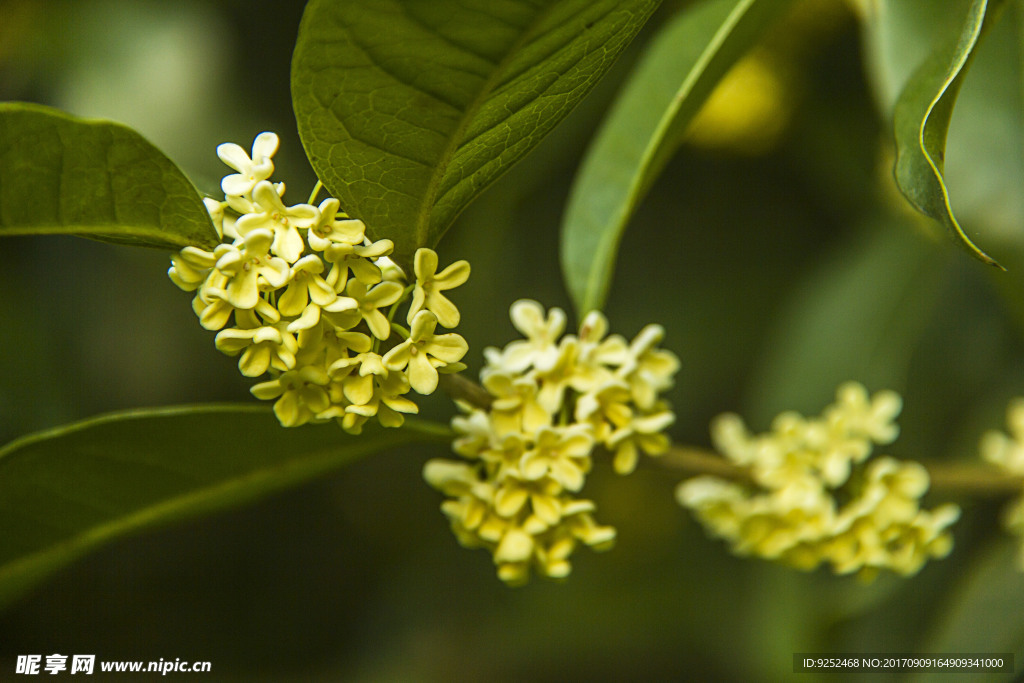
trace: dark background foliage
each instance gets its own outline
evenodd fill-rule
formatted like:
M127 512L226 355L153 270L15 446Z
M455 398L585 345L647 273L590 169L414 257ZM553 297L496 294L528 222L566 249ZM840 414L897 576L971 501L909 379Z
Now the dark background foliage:
M776 679L790 671L797 651L917 651L954 646L970 624L1000 641L974 651L1021 649L1020 611L1021 579L1007 570L1011 548L993 534L996 506L966 502L955 553L907 582L885 577L870 585L820 572L805 574L731 556L672 502L677 476L653 466L619 479L601 462L585 493L599 503L598 519L619 528L618 546L605 556L579 552L567 584L541 582L511 591L495 579L487 554L459 549L437 507L441 498L421 481L421 464L445 450L424 446L385 453L257 505L116 543L69 568L0 616L0 667L10 675L16 654L93 653L105 659L211 660L211 680L659 680L698 674L707 680ZM846 5L810 2L770 34L762 52L778 79L778 136L745 142L693 140L674 158L629 226L606 312L614 330L631 337L647 322L660 321L683 365L671 397L678 417L673 438L706 446L708 420L724 410L741 411L760 430L783 408L816 413L846 378L904 394L903 437L890 449L896 457L971 458L982 429L1001 426L1004 401L1023 386L1019 329L988 271L928 232L893 196L888 126L869 87L857 17ZM275 176L287 182L292 202L304 198L314 181L298 141L289 98L289 62L302 3L6 0L0 4L0 100L30 100L128 123L165 151L203 190L214 194L224 169L213 150L223 140L247 146L260 130L275 130L283 138ZM186 296L165 278L168 254L61 237L5 239L0 250L0 440L112 409L203 401L247 401L249 384L197 324ZM469 258L474 276L454 297L462 311L471 373L480 369L483 348L512 339L507 306L521 296L569 308L558 270L559 225L574 173L592 133L650 32L685 3L667 3L606 80L543 144L467 209L441 244L441 262ZM1001 605L979 608L979 586L1003 586ZM437 395L424 412L446 420L451 404Z

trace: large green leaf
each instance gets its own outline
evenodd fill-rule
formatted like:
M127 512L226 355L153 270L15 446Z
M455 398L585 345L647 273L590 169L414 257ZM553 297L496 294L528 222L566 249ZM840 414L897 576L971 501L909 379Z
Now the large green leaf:
M684 131L715 86L735 62L752 47L775 15L788 5L790 0L705 0L679 15L661 31L628 81L589 149L574 184L562 228L561 262L566 282L580 316L603 307L613 274L618 245L627 224L637 206L678 145Z
M79 119L55 109L27 103L0 103L0 235L51 234L72 234L109 242L164 248L179 248L190 245L213 247L219 240L201 198L190 182L168 158L136 132L117 123Z
M892 112L900 93L916 69L921 65L936 46L955 39L960 34L964 17L972 0L943 0L941 7L933 0L849 0L857 9L862 23L863 61L867 78L882 117L891 121Z
M111 414L24 437L0 449L0 605L4 605L63 565L111 540L162 524L245 503L320 475L370 453L415 440L445 440L446 427L414 422L402 429L368 429L360 436L350 436L334 424L284 429L265 406L211 405L138 410Z
M598 81L658 5L661 0L407 0L311 0L303 16L292 64L292 95L299 132L315 172L348 212L366 222L371 235L393 239L399 259L406 262L418 246L434 246L454 219L474 197L538 143Z
M1000 265L977 246L962 228L952 212L948 191L943 176L944 172L946 139L956 100L982 34L990 26L1005 4L1005 0L972 0L957 41L937 47L910 78L895 105L894 119L897 153L895 176L901 191L918 210L942 223L968 252L984 262L996 266Z

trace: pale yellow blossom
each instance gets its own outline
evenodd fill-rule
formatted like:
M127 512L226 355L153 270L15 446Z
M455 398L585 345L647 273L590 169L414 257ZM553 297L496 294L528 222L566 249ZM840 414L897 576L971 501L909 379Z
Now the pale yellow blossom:
M412 389L421 394L430 394L438 387L438 373L436 368L459 361L469 349L463 337L453 333L437 335L435 331L438 322L435 314L422 309L413 319L408 339L394 347L383 356L383 363L388 369L401 371L408 368L408 377Z
M257 183L251 191L256 210L241 217L235 224L235 230L243 237L256 230L269 230L273 236L271 251L291 264L298 260L306 246L305 242L297 228L308 228L316 224L320 218L318 209L308 204L285 206L277 191L269 181L264 180Z
M270 177L275 169L271 159L278 149L279 139L277 135L271 132L264 132L257 136L253 144L251 158L239 145L232 143L225 143L218 146L216 151L221 160L238 172L224 177L221 184L222 189L226 195L245 195L251 192L256 184Z
M948 504L932 510L921 509L921 499L930 485L927 470L921 465L884 456L870 458L874 444L891 442L898 432L893 420L901 407L898 395L882 391L870 398L863 387L849 382L838 389L836 402L815 419L788 412L773 420L771 433L752 436L736 415L724 415L712 424L713 443L729 459L748 470L751 482L729 482L707 475L685 481L677 488L678 503L692 510L710 533L727 541L736 554L758 556L808 570L826 562L839 574L857 572L866 578L885 568L906 576L916 573L928 560L944 557L953 547L949 528L959 517L959 507Z
M251 158L239 145L220 145L218 155L237 172L223 178L224 199L205 198L204 204L222 242L209 251L189 245L172 256L168 276L180 289L196 292L191 306L205 329L219 331L214 345L225 354L239 357L239 370L246 376L270 375L251 389L256 398L275 401L273 410L284 427L336 419L344 430L357 434L370 419L386 426L401 426L405 414L417 412L417 405L404 395L412 388L423 395L436 389L439 372L457 372L465 367L459 360L467 351L466 341L456 333L434 334L432 312L415 319L411 337L400 327L390 325L413 289L402 270L387 258L394 246L390 240L366 241L364 224L343 214L337 199L328 197L318 205L284 205L285 184L270 181L278 139L273 133L263 133L253 142ZM455 286L451 278L441 278L441 290ZM468 265L455 268L468 274Z
M439 273L437 272L438 256L432 249L420 248L414 256L414 268L416 282L407 320L410 324L418 312L425 309L436 315L441 326L451 329L458 325L460 318L458 309L442 292L456 287L466 282L470 273L469 262L462 260L451 264Z

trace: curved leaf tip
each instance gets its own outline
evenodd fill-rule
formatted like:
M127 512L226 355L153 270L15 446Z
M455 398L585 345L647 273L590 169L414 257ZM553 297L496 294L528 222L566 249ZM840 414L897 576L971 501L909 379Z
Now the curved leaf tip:
M80 119L53 108L27 103L0 103L0 235L69 234L108 242L151 247L176 249L190 245L212 247L220 240L199 195L188 179L166 156L134 130L110 121Z
M961 247L983 263L1005 270L999 263L976 245L963 229L954 215L944 177L945 149L947 136L956 100L982 36L997 18L1005 0L972 0L960 34L955 41L939 46L912 75L898 98L894 110L894 124L897 152L894 174L898 187L910 203L919 211L943 224Z

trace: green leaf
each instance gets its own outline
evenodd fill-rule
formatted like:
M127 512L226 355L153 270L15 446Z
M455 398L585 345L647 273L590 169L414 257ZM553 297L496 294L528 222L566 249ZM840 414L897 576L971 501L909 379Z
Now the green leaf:
M941 12L935 11L935 0L852 0L862 21L863 61L867 77L882 116L887 120L891 120L894 105L913 72L921 65L936 46L954 40L960 34L964 17L971 0L944 0Z
M897 151L895 175L898 186L907 199L922 213L937 220L947 228L962 247L979 260L997 267L1002 267L977 246L964 231L953 214L944 177L946 139L956 100L982 34L990 26L1004 5L1004 0L973 0L957 41L935 49L908 81L895 105L894 122Z
M618 244L632 214L682 139L683 132L722 77L756 42L770 22L791 0L707 0L678 15L653 41L646 56L636 68L589 149L573 187L562 227L562 270L579 316L603 307L613 274Z
M302 19L292 65L292 96L299 132L315 172L350 214L365 221L372 236L393 239L399 260L408 263L413 252L421 246L433 246L470 201L550 132L600 79L659 4L660 0L505 0L501 2L445 0L311 0Z
M0 103L0 235L71 234L114 243L175 249L190 245L212 247L220 241L196 189L170 160L136 132L117 123L78 119L55 109L27 103Z
M414 422L406 429L367 429L361 436L348 435L335 424L283 429L269 410L262 406L210 405L138 410L110 414L27 436L0 449L0 606L5 605L62 566L112 540L167 523L246 503L321 475L371 453L415 440L446 439L446 429Z

